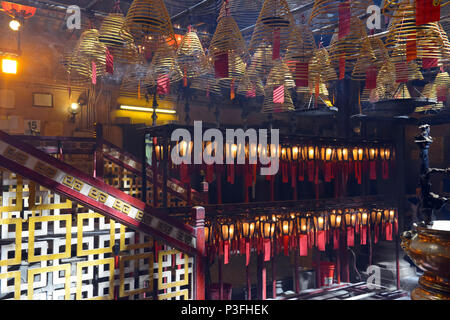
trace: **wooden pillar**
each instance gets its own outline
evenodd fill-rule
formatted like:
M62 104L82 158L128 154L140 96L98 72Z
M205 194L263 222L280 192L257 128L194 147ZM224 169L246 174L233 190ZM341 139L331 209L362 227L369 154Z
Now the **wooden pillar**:
M320 267L321 257L321 253L316 247L316 288L321 288L321 276Z
M103 147L103 141L102 143L103 135L103 128L102 124L96 122L95 127L95 134L96 142L94 154L94 178L103 179L104 170Z
M205 279L207 263L206 255L205 234L204 228L205 226L205 209L202 207L194 207L192 210L192 215L194 219L195 223L195 230L196 242L197 256L195 257L194 272L195 281L194 288L193 299L198 300L205 300Z
M218 274L219 280L218 278L219 286L219 300L223 300L224 298L224 294L223 275L223 257L219 255L218 260Z
M276 269L275 256L273 256L272 259L271 263L272 271L272 298L274 298L275 299L277 295L276 290L277 290L276 285Z
M298 293L300 292L299 273L298 269L299 267L299 258L298 258L300 253L298 247L296 247L294 251L294 279L295 283L294 288L295 292Z
M336 279L338 284L342 283L341 282L341 233L339 229L339 234L338 241L339 243L337 251L335 251L336 257Z

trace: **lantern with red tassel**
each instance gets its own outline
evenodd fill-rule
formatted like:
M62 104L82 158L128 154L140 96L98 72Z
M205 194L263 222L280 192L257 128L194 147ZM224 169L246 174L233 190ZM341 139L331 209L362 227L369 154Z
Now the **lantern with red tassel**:
M354 246L355 228L357 220L357 214L352 208L351 210L347 209L346 209L344 214L344 218L345 224L347 231L347 245L348 247L352 247Z
M366 245L367 243L367 232L369 224L369 217L368 213L364 210L360 209L360 211L358 214L358 219L360 222L360 228L361 226L360 233L360 244L362 245Z
M391 149L388 147L380 147L380 155L382 167L382 176L384 180L390 179L389 178L389 162L391 159Z
M364 158L364 151L362 148L358 148L356 147L352 149L352 151L354 166L355 177L359 185L360 184L362 183L362 162Z
M382 220L382 212L378 210L373 210L371 213L371 225L373 225L374 233L374 243L378 243L379 237L379 232L380 224Z
M291 235L292 237L294 226L294 218L289 215L283 215L285 216L281 216L278 223L279 231L283 238L283 245L285 257L289 255L289 242Z
M299 238L299 248L300 256L307 256L308 254L308 249L309 245L308 240L308 234L310 230L311 222L310 218L306 215L298 215L296 221L296 225L297 231Z
M229 260L230 248L230 244L234 237L235 233L235 224L233 220L229 219L225 219L221 221L219 221L220 229L220 233L221 239L223 242L223 246L224 264L228 264Z
M368 154L367 157L369 160L369 179L371 180L375 180L377 179L376 162L378 155L378 149L373 147L366 149Z
M260 219L259 224L259 233L262 239L262 246L264 257L264 261L269 261L271 257L271 240L274 238L276 229L276 218L274 217L265 217L264 219Z
M246 266L250 265L249 264L250 258L250 242L253 237L254 237L256 229L256 223L253 219L247 218L245 218L240 221L238 225L241 238L242 239L244 240L245 251L246 257Z
M334 210L330 213L329 218L329 222L331 229L333 232L333 249L338 250L340 247L340 231L342 219L342 211L340 210Z
M393 239L393 228L395 217L395 211L393 210L384 210L383 216L385 239L388 241L392 241Z
M325 213L321 211L318 215L314 216L314 224L316 232L316 247L317 247L319 251L325 251L326 237L327 221L327 217Z

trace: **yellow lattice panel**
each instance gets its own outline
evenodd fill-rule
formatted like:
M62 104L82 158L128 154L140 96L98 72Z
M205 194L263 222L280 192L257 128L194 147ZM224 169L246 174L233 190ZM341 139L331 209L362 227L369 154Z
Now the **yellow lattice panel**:
M70 297L70 286L71 264L62 264L64 265L50 266L39 268L28 268L28 299L30 300L39 299L39 296L34 296L34 288L35 290L34 282L35 276L41 276L45 274L46 277L48 273L52 273L52 278L55 283L57 279L64 279L64 288L61 290L54 290L52 293L53 296L57 295L63 291L64 299L69 301ZM61 276L61 271L65 275Z
M86 299L93 300L110 300L114 299L114 258L109 258L105 259L81 262L77 263L76 272L76 299L79 300L85 299L83 297L83 293L86 293ZM101 278L107 276L109 281L100 286L99 290L106 289L107 294L104 293L96 295L94 298L92 290L92 284L85 285L81 282L85 281L89 282L92 278L93 271L92 270L94 266L98 266L100 269L98 277ZM109 266L106 269L105 266Z
M20 300L21 277L20 271L11 271L13 272L1 273L0 274L0 292L14 292L14 299L19 300ZM9 278L14 280L14 284L9 286L8 287L8 282Z
M108 253L113 252L113 248L115 241L115 222L97 213L79 213L77 216L77 256L81 256ZM103 232L110 232L96 236L85 236L83 232ZM85 245L88 249L83 249ZM109 223L104 222L107 219Z
M175 270L171 270L173 263L172 259L178 259L180 252L176 250L168 250L164 251L158 251L158 289L169 289L183 286L189 284L188 273L189 275L189 257L185 254L183 254L184 268L175 268ZM175 265L181 265L180 261L176 261Z
M151 293L153 290L153 253L145 253L129 256L124 256L120 257L119 267L120 273L119 293L119 297L123 297L135 295L140 294ZM138 277L139 277L140 288L134 288L134 273L139 273ZM148 271L148 274L140 275L140 271L144 271ZM147 288L143 283L148 283Z
M51 260L65 258L69 258L71 255L71 226L72 222L71 219L72 215L62 215L58 216L54 216L32 217L29 220L29 238L28 243L29 247L28 254L28 262L36 262L46 260ZM47 223L53 222L53 226L55 231L59 229L65 229L65 238L62 240L58 238L54 240L53 251L57 253L55 253L44 255L35 252L34 248L36 228L37 224L39 224L43 227L45 225L48 231ZM65 226L60 226L61 222L65 224ZM64 251L60 251L62 247Z
M12 265L21 263L22 234L22 219L0 219L1 235L1 239L15 239L15 242L8 245L1 246L1 255L0 266ZM14 252L14 258L9 258L10 252ZM10 226L14 226L14 231L10 232L9 230Z

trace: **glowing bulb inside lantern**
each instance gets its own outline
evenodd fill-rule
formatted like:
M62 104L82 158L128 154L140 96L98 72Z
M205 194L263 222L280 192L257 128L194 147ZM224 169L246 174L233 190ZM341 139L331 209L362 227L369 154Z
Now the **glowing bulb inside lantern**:
M20 22L14 19L10 21L9 26L13 31L18 31L21 25Z

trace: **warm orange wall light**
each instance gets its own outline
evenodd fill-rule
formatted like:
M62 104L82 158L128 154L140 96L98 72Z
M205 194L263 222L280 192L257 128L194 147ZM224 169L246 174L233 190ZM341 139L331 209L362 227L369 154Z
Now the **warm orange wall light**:
M2 72L6 74L17 74L18 65L18 61L14 59L7 58L3 58L2 61Z

